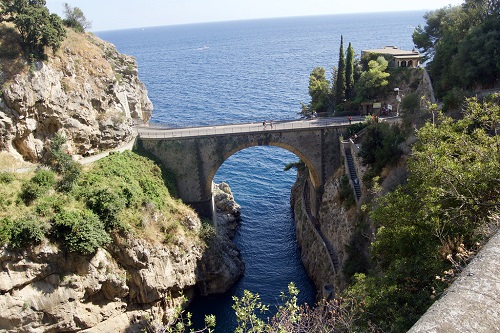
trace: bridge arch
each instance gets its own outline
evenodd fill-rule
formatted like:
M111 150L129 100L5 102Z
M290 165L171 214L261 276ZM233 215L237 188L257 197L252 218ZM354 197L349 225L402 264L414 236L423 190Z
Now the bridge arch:
M257 142L253 141L243 143L232 149L224 153L224 158L220 164L214 165L214 168L209 171L207 178L207 182L205 185L205 191L211 191L213 180L217 172L224 162L232 156L238 152L248 148L260 146L265 146L278 147L286 150L292 153L300 159L307 167L309 171L309 176L314 188L321 186L320 174L308 156L300 150L291 145L287 143L279 142L270 142L265 145L260 144Z

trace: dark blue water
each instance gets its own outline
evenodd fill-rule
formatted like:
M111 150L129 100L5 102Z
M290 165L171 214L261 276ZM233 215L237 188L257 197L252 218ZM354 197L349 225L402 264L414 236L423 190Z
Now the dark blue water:
M333 66L337 66L340 35L344 35L345 49L350 41L358 55L362 50L394 45L404 49L412 49L411 33L416 25L425 23L422 17L424 12L361 14L216 23L101 32L98 36L115 44L120 52L135 56L138 62L140 79L145 83L154 106L152 121L172 126L186 126L233 123L268 120L296 119L300 110L300 103L309 101L308 91L309 75L314 67L323 66L330 73ZM243 150L226 161L216 174L215 182L225 181L229 183L237 201L242 205L242 225L235 237L235 242L241 250L246 266L245 276L229 293L195 301L190 310L203 317L204 312L216 314L218 324L216 332L233 332L235 320L232 308L232 295L241 296L245 289L259 294L265 304L277 305L281 291L286 291L289 282L294 281L301 291L300 302L313 303L316 292L301 263L289 201L290 190L296 176L294 172L282 172L287 163L296 161L297 157L282 148L256 147Z

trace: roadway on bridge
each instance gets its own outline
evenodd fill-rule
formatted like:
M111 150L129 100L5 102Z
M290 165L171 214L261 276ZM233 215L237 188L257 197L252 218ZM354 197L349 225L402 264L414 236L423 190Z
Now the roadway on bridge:
M176 138L185 137L208 136L229 134L236 133L249 133L269 131L275 131L301 129L314 128L320 128L343 125L349 125L348 117L324 117L308 120L268 121L264 124L260 122L207 126L179 128L157 127L149 127L145 126L137 127L139 137L144 138ZM364 121L364 117L357 116L352 118L352 123L356 123Z

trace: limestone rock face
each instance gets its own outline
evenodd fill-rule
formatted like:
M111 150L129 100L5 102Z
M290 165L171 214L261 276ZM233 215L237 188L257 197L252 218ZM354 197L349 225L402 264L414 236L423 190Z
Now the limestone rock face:
M0 82L3 88L0 98L0 126L2 133L0 140L0 150L6 150L29 161L35 161L44 155L48 142L58 132L67 138L67 149L70 154L81 155L91 150L111 149L132 138L133 132L132 125L149 121L153 108L144 85L138 78L137 64L134 58L119 53L114 46L90 34L79 34L68 30L68 36L58 51L53 55L50 51L48 61L36 62L31 70L27 64L24 69L10 76L3 73L0 65Z
M223 182L220 184L216 184L214 188L214 200L217 211L217 225L218 233L222 234L226 237L232 238L236 229L239 225L241 208L239 204L237 204L235 200L231 190L228 184Z
M177 233L172 244L167 245L147 241L138 237L113 235L111 244L91 255L82 255L68 252L47 240L38 245L22 250L11 250L6 247L0 247L0 322L0 332L144 332L149 317L162 325L172 321L175 307L184 304L185 300L180 294L190 297L196 289L205 295L225 292L242 276L244 268L238 250L227 236L228 232L213 234L206 244L195 237ZM179 222L195 233L200 233L201 221L194 214ZM217 226L221 231L223 226Z
M314 225L308 220L306 211L302 201L302 197L304 183L303 179L304 175L299 174L298 178L292 189L290 200L292 208L294 209L294 217L296 229L296 233L297 241L301 249L301 259L309 276L313 281L318 291L321 291L335 281L335 271L331 264L330 256L324 242L316 230Z
M321 205L321 226L324 234L335 249L337 253L340 267L344 267L348 257L346 250L348 246L355 229L355 211L348 211L345 206L341 201L339 197L340 185L339 179L332 177L326 183ZM342 290L345 286L345 278L342 269L336 272L335 284L336 290Z
M240 207L235 201L230 188L226 183L215 184L214 193L214 199L217 210L217 219L215 229L215 234L208 240L209 250L203 255L198 268L198 273L201 278L198 284L198 289L202 295L206 295L226 292L233 286L244 273L244 264L240 257L240 252L231 240L238 225L240 220Z
M193 287L197 283L196 269L203 247L185 243L170 247L153 245L139 239L132 238L125 240L115 238L113 244L106 249L100 249L93 255L88 256L66 253L54 245L47 242L21 252L8 251L5 247L0 250L0 308L0 330L8 332L74 332L86 329L91 329L108 321L108 327L100 332L117 332L124 331L141 318L155 314L161 319L169 313L171 304L165 300L176 302L175 295L181 290Z

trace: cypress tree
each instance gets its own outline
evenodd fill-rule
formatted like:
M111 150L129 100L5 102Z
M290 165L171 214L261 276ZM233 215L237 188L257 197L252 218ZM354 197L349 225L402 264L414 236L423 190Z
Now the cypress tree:
M335 101L336 105L341 104L345 98L346 84L346 68L344 51L343 42L343 37L341 34L341 41L339 55L339 59L337 71L337 75L335 87L336 89L335 97Z
M354 50L351 43L350 42L347 50L346 65L346 71L345 69L346 77L346 86L345 95L346 99L349 99L353 97L354 77L354 56L355 58Z

